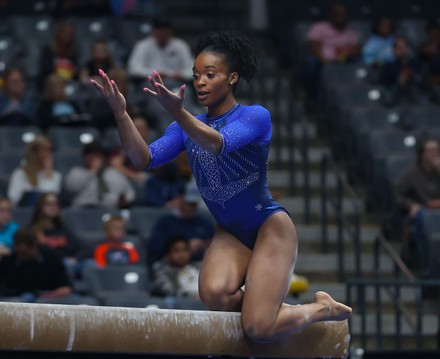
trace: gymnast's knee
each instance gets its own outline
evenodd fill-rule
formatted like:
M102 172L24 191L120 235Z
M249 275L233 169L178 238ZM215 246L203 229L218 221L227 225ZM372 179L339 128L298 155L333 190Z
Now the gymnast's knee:
M228 294L226 288L219 286L215 286L212 285L208 286L201 286L199 289L199 295L201 300L209 310L218 310L229 311L234 309L235 303L232 303L231 294Z
M255 318L247 318L242 316L242 327L243 331L248 338L253 342L262 344L265 343L270 343L277 339L276 338L273 333L273 324L270 323L264 320L259 320Z

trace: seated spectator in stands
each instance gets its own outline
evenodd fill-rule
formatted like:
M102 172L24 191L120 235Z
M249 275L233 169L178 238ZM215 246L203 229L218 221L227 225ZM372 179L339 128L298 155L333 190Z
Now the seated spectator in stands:
M19 229L19 225L13 220L13 212L12 203L6 198L0 197L0 259L5 256L10 254L13 248L14 236L18 229Z
M193 56L189 44L184 40L175 36L172 22L170 20L157 17L153 19L152 28L152 32L147 37L136 42L130 54L127 64L128 73L137 82L146 80L146 76L153 74L153 70L159 73L164 83L169 88L174 89L178 89L185 83L192 86L187 86L188 91L185 95L185 106L197 106L192 84L193 74L192 70L193 66ZM154 128L162 132L172 121L168 113L159 105L157 101L153 101L148 97L143 100L148 101L149 111L157 120L157 125L155 124Z
M109 265L117 265L138 264L140 259L140 255L134 244L126 240L125 219L121 216L112 216L104 222L104 228L105 238L104 242L96 246L94 253L94 258L97 265L103 267Z
M175 160L162 166L156 168L151 171L151 176L145 181L145 205L153 207L162 207L172 209L178 206L179 197L183 194L187 179L181 175L177 161Z
M392 21L389 17L383 16L373 26L371 35L367 39L362 48L362 57L365 64L369 66L372 77L373 80L377 81L380 73L380 69L385 62L393 61L394 59L393 47L395 39L394 32L394 25Z
M134 200L135 192L129 180L117 170L107 165L106 160L106 154L102 145L99 142L95 141L83 146L83 157L84 165L74 167L65 175L64 188L67 194L71 199L72 206L105 206L115 208L125 208Z
M81 110L78 104L73 99L68 99L65 91L66 83L58 74L50 74L46 79L43 96L39 103L38 110L38 124L44 131L53 126L83 126L88 124L85 121L85 117L81 114Z
M98 70L101 69L108 73L116 66L115 62L108 44L108 41L104 39L96 39L92 44L90 50L90 56L88 60L82 68L80 73L80 77L82 84L89 85L90 79L98 80L100 78Z
M68 224L63 221L61 214L61 210L57 194L53 193L44 193L39 198L34 210L32 218L29 227L37 237L39 245L45 245L55 250L64 261L66 267L70 272L68 273L73 273L78 262L77 256L79 255L80 245L78 239L70 228Z
M426 39L420 48L419 55L421 62L423 74L423 83L424 87L427 91L431 101L440 103L440 30L439 23L431 21L427 23L426 30Z
M18 230L14 237L14 244L12 254L3 258L0 262L0 296L7 297L19 297L20 301L33 302L40 298L47 298L66 297L72 293L72 286L62 261L55 251L48 247L39 245L35 234L29 230L24 228Z
M119 145L118 147L110 149L109 162L110 165L132 181L136 183L143 184L147 178L149 173L143 170L138 170L132 163L126 154L123 148ZM138 115L134 115L132 118L133 123L143 139L148 143L152 143L152 138L149 124L147 120L144 116Z
M309 99L313 101L317 98L317 87L319 82L323 64L332 63L345 63L357 59L360 53L360 45L357 33L348 25L348 17L345 5L338 3L334 3L331 7L329 13L328 20L320 21L312 24L306 35L308 47L308 55L303 80Z
M148 261L151 264L158 260L163 253L164 244L171 238L178 235L184 236L189 242L192 261L202 261L205 252L209 245L214 234L214 226L212 220L198 211L201 198L196 186L191 183L186 187L185 194L179 198L176 213L166 214L159 219L154 226L148 244Z
M62 185L62 174L54 168L53 163L52 143L46 136L38 135L32 142L28 143L25 149L24 160L23 164L12 172L8 186L8 197L14 205L21 205L26 206L35 204L38 197L41 193L48 192L60 193Z
M426 265L426 249L423 234L423 220L427 209L440 209L440 145L438 140L434 138L428 137L421 140L417 150L417 160L402 176L397 183L397 201L406 217L404 227L404 250L408 251L415 248L417 252L419 264L422 270Z
M153 264L154 289L152 291L153 295L162 296L174 296L191 297L195 299L199 299L198 290L198 285L199 269L191 263L191 255L188 240L181 236L176 236L170 238L166 243L164 247L164 253L162 258Z
M174 36L173 25L169 20L165 19L155 18L152 24L152 33L145 38L138 41L135 45L128 59L128 71L131 76L144 80L147 75L157 71L160 75L167 87L180 87L183 83L192 81L192 75L193 59L191 50L189 44L184 40Z
M41 49L39 63L38 80L38 88L43 89L47 76L53 73L58 74L64 81L70 81L78 78L79 73L78 54L78 49L76 45L76 27L71 21L61 21L56 24L52 41Z
M384 96L384 105L392 106L402 101L406 100L412 103L417 102L417 90L420 83L420 64L418 58L414 56L408 44L407 40L403 37L398 37L394 40L393 49L394 59L386 62L383 64L381 74L381 80L385 87Z
M4 72L3 79L4 82L2 91L0 94L0 125L11 125L16 126L27 125L31 125L35 124L36 112L36 102L27 91L24 77L22 71L17 68L11 67Z

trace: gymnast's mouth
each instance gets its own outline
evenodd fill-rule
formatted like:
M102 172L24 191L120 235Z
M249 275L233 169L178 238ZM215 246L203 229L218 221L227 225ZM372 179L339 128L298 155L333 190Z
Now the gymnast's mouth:
M198 93L197 91L198 98L201 99L206 98L209 94L209 92L203 91L199 91Z

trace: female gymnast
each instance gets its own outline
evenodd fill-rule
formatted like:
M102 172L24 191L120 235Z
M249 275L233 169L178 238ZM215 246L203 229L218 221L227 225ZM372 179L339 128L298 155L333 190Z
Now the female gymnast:
M205 255L200 274L199 283L200 298L210 310L241 311L243 332L253 341L263 343L296 333L312 323L327 320L345 320L351 316L351 308L334 300L331 296L322 291L315 293L313 303L295 306L282 303L287 294L297 254L297 237L294 225L286 210L273 200L267 187L267 166L271 132L271 119L268 110L258 105L247 106L238 104L234 96L234 90L241 78L250 81L257 68L256 56L249 40L244 34L232 31L207 32L199 38L195 51L193 82L200 104L207 107L207 113L194 117L183 106L185 84L175 94L164 86L158 72L148 77L152 88L144 88L145 92L156 99L167 111L175 121L169 126L161 138L149 145L140 136L126 110L126 103L115 82L100 70L102 82L90 81L107 100L114 113L124 149L134 164L140 168L150 169L173 159L182 151L186 151L200 193L218 224L213 240Z

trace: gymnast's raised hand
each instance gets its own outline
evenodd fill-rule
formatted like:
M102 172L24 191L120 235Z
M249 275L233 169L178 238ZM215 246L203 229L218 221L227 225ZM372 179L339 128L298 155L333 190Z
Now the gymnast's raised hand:
M116 118L122 117L126 110L126 101L124 97L118 88L114 80L110 80L106 73L101 69L99 71L102 80L102 84L100 84L95 80L91 78L90 82L103 96L109 104Z
M186 88L186 85L182 85L179 89L177 94L168 89L163 83L162 79L158 72L154 71L152 76L148 76L148 79L153 87L154 91L146 87L145 86L144 91L154 97L170 114L175 113L181 110L183 106L184 92Z

